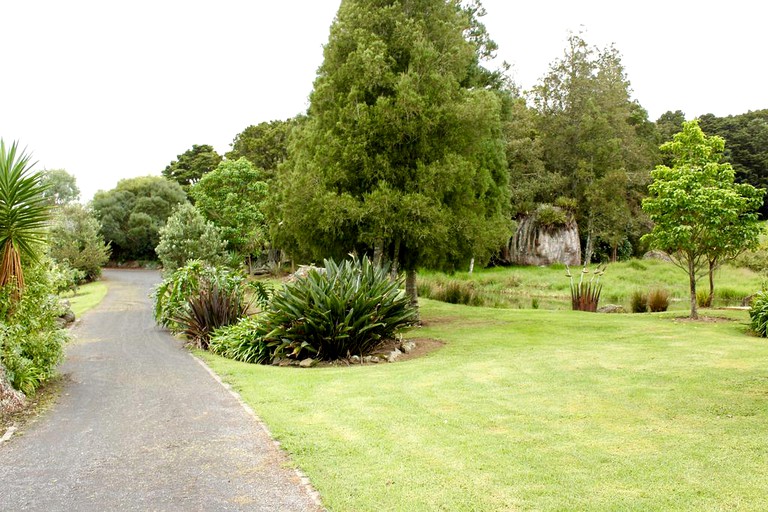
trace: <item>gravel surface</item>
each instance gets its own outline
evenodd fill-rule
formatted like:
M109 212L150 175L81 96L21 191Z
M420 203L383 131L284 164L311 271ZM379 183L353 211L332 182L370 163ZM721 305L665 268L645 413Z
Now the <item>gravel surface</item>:
M67 348L67 361L61 366L66 382L57 404L44 417L0 446L0 511L34 510L49 511L92 511L115 510L190 511L246 510L251 511L320 511L307 488L263 429L219 383L177 341L153 323L149 294L152 286L160 280L157 272L113 269L104 273L110 291L100 306L85 315L84 320L72 331L77 340Z

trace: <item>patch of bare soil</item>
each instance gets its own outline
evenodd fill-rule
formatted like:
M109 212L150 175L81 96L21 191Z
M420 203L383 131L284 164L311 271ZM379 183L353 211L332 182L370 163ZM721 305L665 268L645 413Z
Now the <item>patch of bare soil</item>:
M446 342L430 338L411 338L402 341L393 339L385 342L370 354L372 360L366 361L366 357L359 361L353 357L327 362L318 362L314 367L327 367L350 366L381 364L389 364L386 357L395 350L400 350L403 344L410 342L416 345L407 352L402 351L393 362L400 362L422 357L435 351L443 347Z

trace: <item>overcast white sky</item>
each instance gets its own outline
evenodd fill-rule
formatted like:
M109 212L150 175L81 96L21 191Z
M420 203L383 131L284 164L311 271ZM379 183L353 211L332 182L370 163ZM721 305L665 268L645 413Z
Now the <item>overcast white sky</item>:
M119 179L159 173L171 160L194 144L210 144L224 154L235 135L251 124L290 117L307 109L315 72L322 60L322 46L341 0L219 0L215 1L143 0L120 2L97 0L3 0L0 34L3 70L0 80L0 136L7 141L18 140L33 153L40 169L63 168L76 176L85 201L97 190L113 188ZM621 53L636 99L648 110L652 121L667 110L683 110L689 119L710 112L721 116L766 108L766 44L764 24L768 10L761 2L734 0L728 2L653 0L632 3L611 1L539 1L485 0L487 28L500 47L499 58L513 63L515 80L527 90L545 73L550 62L562 55L568 32L584 29L587 42L603 47L613 41Z

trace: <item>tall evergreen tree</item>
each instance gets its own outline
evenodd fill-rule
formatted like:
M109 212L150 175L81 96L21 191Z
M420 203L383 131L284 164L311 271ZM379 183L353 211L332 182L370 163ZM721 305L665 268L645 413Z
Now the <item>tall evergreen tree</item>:
M466 264L473 257L483 261L508 239L508 177L501 131L501 99L492 89L500 84L500 76L480 66L495 48L478 18L484 13L479 3L439 0L343 0L333 25L311 97L309 118L293 143L292 156L281 175L281 222L276 231L282 245L300 258L342 257L352 250L386 255L394 264L406 271L408 292L415 301L415 270L424 267L455 267Z
M534 105L538 112L539 129L542 137L542 150L546 173L564 178L566 185L562 194L577 200L577 217L585 242L585 262L589 262L596 238L609 239L615 251L616 226L611 226L609 233L599 228L605 224L597 218L598 213L605 213L605 204L594 202L602 196L589 191L599 186L610 173L625 172L627 179L620 179L626 186L643 189L649 180L648 172L657 158L657 137L654 125L648 119L647 112L636 102L631 99L631 89L618 51L612 46L602 50L590 46L578 35L570 35L564 56L552 64L549 72L533 90ZM632 215L624 215L613 211L611 217L623 219L621 229L628 232L632 216L641 214L638 192L629 188L620 194L627 201L615 203L616 207L625 212L629 210Z

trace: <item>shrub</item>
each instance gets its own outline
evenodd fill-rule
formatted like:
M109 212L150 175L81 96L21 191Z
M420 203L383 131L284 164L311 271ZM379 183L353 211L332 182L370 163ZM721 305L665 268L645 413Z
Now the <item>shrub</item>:
M750 328L761 337L768 337L768 291L761 291L754 295L751 307L749 311L750 319Z
M536 221L539 226L552 229L562 227L567 225L569 220L568 214L563 209L547 204L543 204L536 210Z
M58 209L51 226L49 235L50 243L50 256L60 265L65 264L84 273L84 280L96 280L101 274L101 268L109 259L110 249L99 232L100 224L88 209L79 204L75 203L62 206Z
M246 317L236 323L217 329L210 338L209 350L224 357L248 363L264 363L269 362L271 356L269 348L263 337L265 334L263 324L257 317Z
M155 304L154 309L155 320L160 324L175 331L184 329L176 320L187 310L189 299L200 294L201 290L209 288L210 284L216 284L220 291L225 294L239 293L243 294L248 287L245 277L241 274L224 268L210 266L199 260L192 260L183 267L176 270L157 287L154 293Z
M0 289L0 372L4 365L7 377L14 388L28 395L32 393L46 380L54 375L56 366L62 357L63 345L67 339L67 334L57 328L55 321L60 312L58 297L51 293L52 285L46 260L30 268L26 281L27 286L19 301L12 306L9 298L13 292L10 285Z
M218 228L204 218L202 214L192 205L188 203L183 203L174 210L164 227L160 228L160 241L155 250L165 270L171 272L184 265L190 260L200 260L212 265L224 264L226 243L222 238Z
M648 307L651 312L660 312L667 311L670 301L670 295L668 291L664 289L657 288L650 291L648 298Z
M208 282L187 299L187 307L181 310L172 320L181 327L180 331L197 348L207 349L211 335L216 329L236 323L241 318L246 314L248 306L241 288L220 286L217 282Z
M708 290L697 290L696 295L697 307L711 307L711 298Z
M400 287L401 281L392 281L386 268L375 266L365 257L337 264L331 260L325 260L324 273L312 269L305 277L287 285L274 294L270 306L261 317L263 324L264 340L269 346L274 358L301 358L310 356L326 360L333 360L354 354L363 355L371 352L385 340L394 336L396 332L415 323L419 314Z
M639 290L633 292L630 300L631 310L634 313L644 313L648 311L649 295Z

